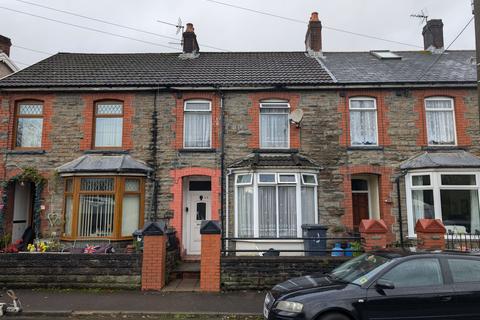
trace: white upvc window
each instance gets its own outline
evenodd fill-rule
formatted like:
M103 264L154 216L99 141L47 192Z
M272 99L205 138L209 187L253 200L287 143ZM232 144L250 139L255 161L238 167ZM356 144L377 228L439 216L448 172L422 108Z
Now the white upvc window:
M265 102L260 103L260 148L267 149L287 149L290 145L290 133L289 118L290 106L288 102L273 101Z
M464 171L423 171L412 173L406 175L406 189L409 237L415 236L415 226L418 219L441 219L449 232L458 233L480 233L480 211L479 207L480 177L480 172Z
M206 100L190 100L185 102L184 107L184 147L196 149L199 148L211 148L212 124L212 119L211 102Z
M317 183L316 173L266 172L260 173L238 173L235 178L235 236L242 238L289 238L302 237L301 224L312 224L318 222Z
M453 98L443 97L433 97L425 99L425 104L426 122L428 145L432 146L447 145L456 145L456 129L455 125L454 102Z
M375 98L363 97L356 97L349 100L350 126L350 130L351 146L378 146L377 106Z

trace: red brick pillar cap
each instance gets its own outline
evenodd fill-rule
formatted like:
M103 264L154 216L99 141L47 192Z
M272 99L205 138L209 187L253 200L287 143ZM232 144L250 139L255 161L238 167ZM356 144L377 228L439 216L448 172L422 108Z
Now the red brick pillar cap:
M145 236L163 236L165 233L166 227L164 222L160 221L161 222L147 222L142 230L142 235Z
M440 233L444 234L446 233L446 229L442 222L438 219L419 219L416 224L415 229L416 232L427 233Z
M386 233L388 232L388 228L384 221L381 219L378 220L374 219L366 219L362 220L359 227L359 231L362 233Z
M200 234L221 234L221 225L219 221L215 220L205 220L201 222Z

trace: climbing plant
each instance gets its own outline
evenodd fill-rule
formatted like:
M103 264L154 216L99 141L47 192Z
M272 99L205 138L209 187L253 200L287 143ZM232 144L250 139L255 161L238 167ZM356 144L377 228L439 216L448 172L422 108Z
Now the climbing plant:
M8 191L7 189L10 184L17 182L30 182L34 183L35 187L35 191L33 207L33 213L34 227L35 237L39 239L40 233L40 227L41 205L41 197L44 185L45 185L46 179L40 174L36 168L30 167L24 167L19 174L13 177L8 180L3 181L0 185L1 192L0 215L0 236L4 235L4 218L7 207L8 201Z

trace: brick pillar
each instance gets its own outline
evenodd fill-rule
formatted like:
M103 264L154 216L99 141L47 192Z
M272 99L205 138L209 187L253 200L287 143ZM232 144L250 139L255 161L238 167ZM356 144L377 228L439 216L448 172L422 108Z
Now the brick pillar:
M445 250L445 239L446 229L442 222L438 219L419 219L416 224L415 230L417 235L417 248L425 250Z
M211 221L203 221L200 229L201 237L201 263L200 286L201 291L208 292L220 292L220 269L221 247L221 229L219 221L209 220Z
M143 251L142 274L141 278L142 280L142 290L153 290L160 291L165 285L166 249L166 244L165 225L158 222L148 222L142 231L144 248Z
M378 220L374 219L366 219L361 221L359 228L361 234L363 247L366 252L386 248L387 246L388 227L382 219Z

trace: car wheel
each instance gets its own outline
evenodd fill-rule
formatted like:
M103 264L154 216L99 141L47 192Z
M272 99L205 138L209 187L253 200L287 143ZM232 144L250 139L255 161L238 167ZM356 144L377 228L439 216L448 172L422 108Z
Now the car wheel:
M351 320L349 317L343 314L339 313L330 313L323 315L318 318L318 320Z

